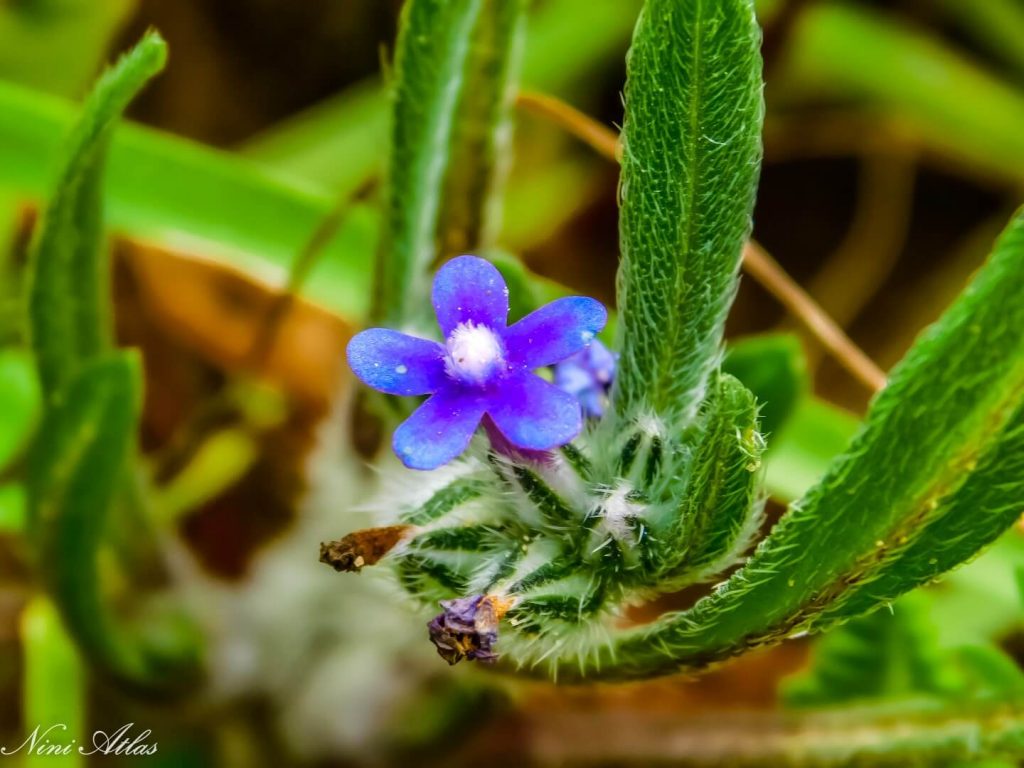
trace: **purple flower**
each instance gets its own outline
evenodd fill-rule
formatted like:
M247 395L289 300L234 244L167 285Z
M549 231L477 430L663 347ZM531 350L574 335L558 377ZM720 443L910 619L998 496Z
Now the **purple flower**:
M441 656L452 666L464 658L489 663L496 661L499 656L492 650L497 641L499 621L511 605L511 600L489 595L475 595L470 597L441 601L442 612L428 623L429 636Z
M554 371L554 383L565 391L577 397L586 416L595 419L602 416L606 407L616 368L616 356L598 340L594 340L588 347L556 365Z
M445 342L441 344L386 329L369 329L358 334L348 343L348 361L355 374L368 385L389 394L410 396L430 394L430 398L395 430L393 450L407 467L426 470L439 467L464 452L485 413L511 445L527 451L546 451L571 441L583 427L580 406L576 398L531 373L534 369L555 364L585 348L607 321L607 313L601 302L581 296L558 299L507 327L508 291L500 272L485 260L471 256L460 256L443 265L433 283L432 302Z

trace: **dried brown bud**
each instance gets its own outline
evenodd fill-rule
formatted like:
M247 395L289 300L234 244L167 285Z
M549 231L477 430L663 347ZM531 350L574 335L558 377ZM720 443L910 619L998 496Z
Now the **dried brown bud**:
M375 564L390 551L412 530L412 526L403 525L364 529L348 534L340 540L320 543L320 562L329 565L339 572L358 572L365 566Z

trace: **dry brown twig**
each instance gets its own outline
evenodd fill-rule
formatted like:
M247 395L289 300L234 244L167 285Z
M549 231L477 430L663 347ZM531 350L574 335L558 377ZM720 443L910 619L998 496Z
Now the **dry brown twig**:
M743 252L743 268L783 305L848 372L875 393L886 384L886 375L852 340L818 303L755 241L749 240ZM542 94L525 92L519 94L517 105L524 110L555 123L588 145L605 158L617 162L621 159L621 146L618 135L612 130L557 98Z

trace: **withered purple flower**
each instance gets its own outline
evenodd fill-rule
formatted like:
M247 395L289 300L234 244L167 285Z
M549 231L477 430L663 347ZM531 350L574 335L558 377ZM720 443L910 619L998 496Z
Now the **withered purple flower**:
M565 391L573 395L579 400L585 416L596 419L602 416L606 408L616 369L616 356L596 338L588 347L556 365L554 371L554 383Z
M509 292L499 271L484 259L462 255L442 266L433 283L432 303L445 340L444 344L385 329L370 329L357 334L348 345L348 361L355 374L368 385L389 394L411 396L429 394L430 398L394 432L393 450L408 468L430 470L449 462L465 450L485 413L510 444L527 451L546 451L571 441L583 427L580 404L572 395L533 374L533 370L558 363L585 348L606 323L607 313L601 302L585 297L559 298L508 327Z
M464 658L489 663L496 661L498 657L493 648L498 638L498 627L500 620L510 605L510 601L493 595L476 595L464 598L441 601L442 612L428 623L429 635L439 654L452 666Z

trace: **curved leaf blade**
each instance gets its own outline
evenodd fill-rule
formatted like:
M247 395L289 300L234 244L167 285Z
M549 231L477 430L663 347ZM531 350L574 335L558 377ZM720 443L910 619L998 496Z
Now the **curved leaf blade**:
M120 491L127 462L133 448L140 405L140 373L138 356L132 353L116 353L84 364L77 376L69 382L66 395L48 411L28 461L29 533L35 544L40 573L63 618L69 632L92 667L124 684L147 688L155 682L183 684L192 678L185 672L192 672L134 642L115 624L102 594L98 556L104 542L105 520Z
M102 173L113 126L130 101L152 76L161 70L166 60L166 45L158 34L150 33L101 78L86 104L83 113L67 143L55 192L46 208L30 257L29 328L44 393L51 402L82 363L97 356L110 346L108 263L103 241Z

